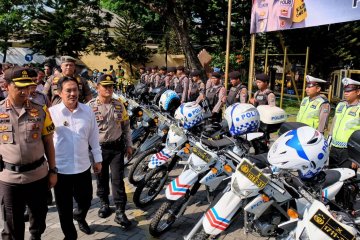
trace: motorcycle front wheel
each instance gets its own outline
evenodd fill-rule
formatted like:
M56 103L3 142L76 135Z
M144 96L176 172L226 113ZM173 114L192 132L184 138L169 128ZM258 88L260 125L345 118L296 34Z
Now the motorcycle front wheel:
M150 149L140 154L135 158L134 159L134 163L131 165L128 176L128 179L130 183L136 186L137 185L144 179L148 170L148 164L153 154L155 154L159 151L156 149Z
M152 236L157 237L159 236L168 230L169 230L172 225L176 220L176 216L179 212L181 208L186 201L185 197L180 199L181 200L173 201L168 200L162 204L151 221L149 227L149 231Z
M195 234L194 238L191 239L195 240L207 240L209 238L209 234L206 233L204 229L201 230L201 231Z
M140 208L143 208L147 206L153 201L163 188L168 177L168 172L166 167L162 166L161 166L150 171L145 177L138 185L134 193L133 197L133 201L136 206Z

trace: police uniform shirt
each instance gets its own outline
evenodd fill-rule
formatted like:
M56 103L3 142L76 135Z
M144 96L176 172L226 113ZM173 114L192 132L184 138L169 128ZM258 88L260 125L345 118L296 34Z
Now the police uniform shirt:
M305 20L307 16L306 8L305 4L303 0L255 0L253 4L252 14L251 19L251 33L269 31L281 30L293 28L299 28L305 26Z
M51 105L51 104L47 96L43 93L37 90L35 90L30 97L30 100L42 106L47 105L45 106L50 107Z
M335 114L332 120L332 124L329 132L329 135L333 135L334 127L337 120L336 115L337 114ZM360 107L360 102L356 103L352 105L349 104L345 101L342 102L346 102L346 108L353 108L357 110L359 110L355 107L358 106ZM360 114L359 117L360 119Z
M53 133L54 129L54 125L48 111L47 107L35 103L28 100L26 101L21 109L16 109L7 98L0 102L0 153L3 157L3 161L9 163L17 165L23 165L30 164L42 158L45 154L45 150L42 137ZM39 167L33 170L19 173L4 169L0 174L0 181L12 183L23 184L30 183L44 178L48 173L48 166L45 160L44 163Z
M76 174L81 173L90 168L91 164L88 151L88 146L90 145L94 160L97 163L102 161L101 149L99 143L99 132L94 114L91 108L85 104L79 103L76 109L72 113L62 102L49 108L50 113L54 123L55 127L54 141L56 165L60 174Z
M201 95L205 96L205 85L200 78L197 82L195 82L191 80L189 84L188 97L188 99L190 99L192 94L193 88L196 89L196 93L200 94L199 95L196 100L196 102L199 102L201 97Z
M129 117L125 108L123 104L119 101L115 99L112 99L110 104L103 104L98 97L91 100L88 104L94 112L99 130L100 143L111 142L118 140L124 133L124 137L127 147L132 147L132 142L130 126Z
M185 74L179 77L174 80L175 89L176 89L178 85L182 88L181 98L181 102L186 102L187 100L187 95L189 87L189 80L188 78Z
M52 75L47 81L44 86L43 93L46 94L51 102L52 106L58 104L62 101L59 95L58 88L57 90L57 86L58 80L64 76L60 73L59 75ZM86 80L83 78L79 76L74 76L77 80L79 84L79 102L84 102L86 96L90 96L92 95L91 90Z

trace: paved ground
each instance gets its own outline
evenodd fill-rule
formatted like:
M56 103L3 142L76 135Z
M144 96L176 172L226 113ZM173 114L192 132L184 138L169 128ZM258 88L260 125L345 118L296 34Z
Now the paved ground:
M148 231L149 224L154 213L165 199L163 193L157 197L156 201L148 208L141 210L136 208L132 201L132 196L135 189L132 185L128 183L126 178L128 198L129 199L126 212L128 217L132 221L134 226L127 231L124 231L113 221L114 215L113 213L108 219L102 219L97 216L97 212L99 207L99 199L96 197L94 192L94 198L92 202L92 206L88 214L87 220L89 224L94 231L93 235L86 235L78 230L79 240L102 239L130 239L128 240L156 239L151 236ZM204 191L200 191L199 196L187 210L182 218L178 219L178 222L174 224L171 230L158 239L182 239L190 230L201 216L204 211L208 206L208 204L205 200L205 195ZM47 240L55 240L64 238L60 226L57 211L55 206L50 206L47 218L47 227L42 239ZM218 239L230 240L241 239L261 239L250 235L246 236L240 228L241 223L235 221L235 224L226 231L226 235L222 236ZM29 239L28 222L26 225L26 235L25 239ZM176 169L172 175L174 176L180 173L181 169ZM96 189L95 181L93 180L94 191Z

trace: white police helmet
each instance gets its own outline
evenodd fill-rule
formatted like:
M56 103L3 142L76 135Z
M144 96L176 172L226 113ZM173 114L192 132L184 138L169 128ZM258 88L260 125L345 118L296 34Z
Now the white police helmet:
M201 106L195 102L187 102L189 103L184 103L179 106L176 111L174 115L175 119L179 120L185 129L189 129L198 124L203 120L203 110Z
M260 123L260 116L258 111L253 105L249 104L239 103L235 103L228 107L225 112L225 118L228 124L230 132L232 136L245 134L251 132L257 131L259 127Z
M166 111L170 111L176 104L180 102L180 99L176 92L172 90L167 90L161 95L159 103L159 107ZM177 106L179 106L178 104Z
M274 168L280 169L297 170L301 179L308 179L314 177L322 170L329 155L329 150L327 141L323 135L318 131L308 126L304 126L287 132L280 136L273 144L268 153L268 161Z

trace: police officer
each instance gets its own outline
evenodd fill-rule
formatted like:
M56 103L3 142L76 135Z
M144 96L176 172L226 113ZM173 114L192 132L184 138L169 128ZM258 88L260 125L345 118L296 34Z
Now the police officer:
M256 80L255 82L259 90L255 92L254 97L248 101L256 107L259 105L266 105L275 106L276 104L275 100L276 100L275 94L269 89L268 88L268 83L269 79L268 75L261 73L263 74L257 74L256 76Z
M225 87L221 84L220 80L221 76L218 72L213 72L211 77L212 85L209 89L206 89L206 97L209 102L209 108L211 109L212 113L212 117L216 122L220 122L222 118L222 107L223 105L226 101L226 91Z
M160 82L160 76L158 72L158 66L153 66L151 70L152 72L152 73L149 80L150 84L151 89L152 88L156 88L158 83Z
M50 63L45 63L44 65L45 81L47 81L52 74L53 70L52 67Z
M97 196L100 198L101 206L98 212L98 216L102 218L108 217L111 213L109 205L109 166L111 170L111 182L113 199L116 207L116 213L114 221L116 222L125 228L128 228L131 224L125 214L125 206L127 200L123 178L124 178L124 148L126 144L126 153L130 158L132 154L132 146L131 133L128 115L124 106L120 101L112 98L114 82L111 75L102 75L97 87L98 97L91 100L88 104L94 111L99 130L100 143L102 151L103 160L101 174L97 175Z
M5 73L5 86L9 96L4 100L0 102L0 135L1 139L0 144L0 152L1 156L0 163L0 195L2 212L3 228L1 235L3 240L24 239L24 209L26 204L29 209L30 226L29 229L31 235L30 239L40 239L46 227L47 201L46 197L49 188L51 188L57 183L57 170L55 166L55 153L53 141L53 137L54 125L49 115L47 108L28 100L29 91L28 87L35 84L31 79L34 70L17 67L9 68Z
M229 77L232 86L229 91L228 94L226 101L226 105L229 106L236 102L245 103L247 102L248 94L247 87L241 83L240 76L241 76L240 72L236 71L229 73Z
M174 91L177 93L181 100L181 103L187 102L188 91L189 85L189 80L186 74L185 75L185 70L184 66L178 66L177 69L176 76L177 74L177 79L174 80Z
M321 85L326 83L326 81L321 79L315 78L310 76L306 76L306 92L307 96L302 100L300 108L297 117L296 121L304 123L318 130L323 134L327 125L329 115L330 111L330 106L329 102L326 97L320 94L321 89Z
M44 86L43 92L48 96L51 102L52 106L53 106L61 102L61 99L59 95L57 87L57 83L60 78L64 76L71 77L75 77L77 80L79 84L79 92L80 90L79 102L83 103L88 101L92 99L92 96L90 88L88 85L87 81L79 76L80 75L75 74L75 64L76 60L72 57L68 56L62 56L61 59L61 68L62 72L60 74L52 75L47 81Z
M169 89L174 90L175 86L175 82L178 81L176 74L176 67L168 67L167 70L167 75L165 79L165 87Z
M253 33L281 30L293 28L300 28L305 26L305 20L307 16L306 6L304 0L255 0L253 3L251 19L251 28L250 32Z
M140 83L145 83L145 78L146 74L145 67L140 67L139 69L140 79Z
M144 78L145 80L145 82L148 86L149 88L150 84L150 79L152 75L152 71L151 67L146 67L146 74Z
M355 131L360 130L360 81L356 81L352 79L348 78L344 78L342 81L344 88L343 87L345 100L339 103L336 108L331 130L329 134L332 136L331 146L329 159L329 163L330 167L344 167L357 169L358 165L348 160L347 143L351 135Z
M188 98L189 101L195 101L198 103L204 99L205 99L205 85L201 79L201 71L197 70L194 70L190 75L191 80L189 85Z

